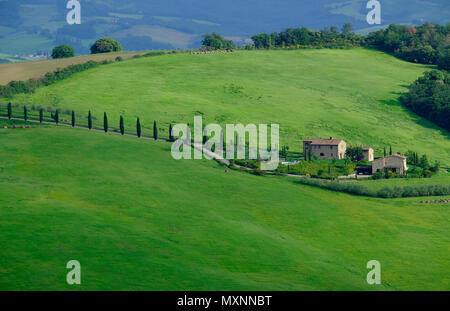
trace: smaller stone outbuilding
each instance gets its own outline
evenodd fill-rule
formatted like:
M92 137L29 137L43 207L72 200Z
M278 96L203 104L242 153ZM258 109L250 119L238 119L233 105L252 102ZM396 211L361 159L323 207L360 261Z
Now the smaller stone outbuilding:
M402 174L403 175L407 174L408 169L407 164L407 157L401 154L394 154L384 158L376 159L372 162L372 173L392 171L394 173Z
M375 161L374 160L374 149L370 147L362 147L363 152L364 160L371 162Z

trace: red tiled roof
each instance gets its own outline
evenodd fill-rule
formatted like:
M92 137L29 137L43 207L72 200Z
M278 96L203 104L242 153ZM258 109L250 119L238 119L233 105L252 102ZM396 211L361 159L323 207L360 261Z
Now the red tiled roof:
M313 145L339 145L344 140L336 139L307 139L303 140L306 142L310 142L312 146Z
M394 154L392 155L387 156L390 157L395 157L393 156L402 158L404 159L407 159L407 157L401 154Z

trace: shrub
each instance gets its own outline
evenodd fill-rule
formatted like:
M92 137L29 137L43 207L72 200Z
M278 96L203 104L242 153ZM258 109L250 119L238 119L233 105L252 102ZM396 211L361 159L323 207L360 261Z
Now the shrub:
M71 46L64 44L54 47L51 55L53 59L64 58L73 57L75 56L75 52L73 48Z
M259 168L258 168L254 170L253 169L252 174L259 176L263 176L267 174L266 171L264 171Z
M373 174L371 178L374 180L381 179L384 177L383 173L381 172L377 172Z
M90 50L91 50L91 54L105 53L116 52L122 51L122 47L120 43L117 41L110 38L104 37L95 42L91 47Z
M424 170L423 175L425 178L431 178L432 176L432 171L430 170Z

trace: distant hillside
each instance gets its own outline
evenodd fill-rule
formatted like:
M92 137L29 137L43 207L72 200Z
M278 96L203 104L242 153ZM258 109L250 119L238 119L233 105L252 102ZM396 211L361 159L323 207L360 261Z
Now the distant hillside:
M301 151L301 139L311 137L339 137L354 145L372 145L380 156L385 145L392 145L395 152L405 152L410 149L423 154L428 154L431 160L440 160L443 165L450 165L450 148L449 133L407 110L398 101L400 94L429 67L402 61L384 53L365 49L339 50L324 50L265 51L240 51L226 54L204 55L175 54L127 61L108 65L82 72L48 87L39 88L34 94L16 95L11 101L21 104L73 110L86 114L89 109L100 119L105 111L113 122L118 122L120 114L124 116L126 125L133 131L137 115L141 118L144 133L151 130L155 119L162 130L167 131L170 124L192 122L195 115L203 115L205 122L223 124L228 123L281 124L281 145L288 145L293 150Z
M339 27L348 22L353 23L356 30L366 33L379 27L370 27L366 21L366 0L337 1L333 0L302 1L294 0L219 0L215 1L201 0L186 1L182 0L132 0L124 2L117 0L81 0L82 12L82 25L67 25L66 20L66 0L0 0L0 53L10 54L44 54L49 52L52 46L61 43L68 43L74 46L77 53L88 53L89 45L97 38L105 34L121 41L126 50L168 49L198 47L202 34L216 31L239 42L246 40L253 34L272 31L280 31L285 28L303 26L314 29L335 25ZM408 24L422 24L425 20L442 24L449 22L450 10L447 0L430 0L425 2L418 0L382 0L382 27L391 23Z

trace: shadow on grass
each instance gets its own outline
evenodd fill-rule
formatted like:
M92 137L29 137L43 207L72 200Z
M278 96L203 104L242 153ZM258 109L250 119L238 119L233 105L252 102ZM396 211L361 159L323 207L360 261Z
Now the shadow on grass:
M448 139L450 139L450 132L423 117L422 117L410 110L406 107L398 100L380 100L379 102L382 104L394 107L400 107L404 113L408 115L409 119L410 119L419 125L426 128L435 130L439 131L441 135L445 136ZM393 92L393 94L401 94L403 93Z

